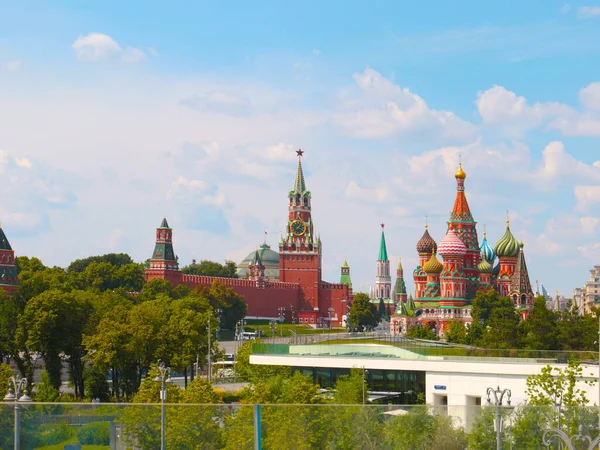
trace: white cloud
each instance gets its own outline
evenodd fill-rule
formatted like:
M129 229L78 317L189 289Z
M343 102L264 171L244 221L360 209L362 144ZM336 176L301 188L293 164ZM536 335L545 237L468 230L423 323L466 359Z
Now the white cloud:
M513 135L519 135L527 130L538 127L544 127L559 130L564 136L600 136L600 117L588 112L580 112L570 106L556 102L535 103L529 106L525 97L519 96L501 86L495 86L478 94L476 104L484 124L501 127L504 132ZM593 84L583 89L579 96L584 100L587 107L596 105L596 86Z
M345 193L346 197L352 200L357 200L367 202L385 203L391 201L389 189L387 187L369 188L364 188L358 185L357 181L352 181L346 186Z
M582 231L585 235L594 235L596 232L600 223L600 218L594 217L585 216L580 218L580 222Z
M108 237L107 242L107 247L110 249L115 249L119 243L120 239L121 238L123 234L123 230L119 229L116 229L112 231Z
M570 4L565 2L562 7L561 10L561 14L564 15L568 14L571 11L572 7Z
M278 143L280 144L269 146L255 150L253 153L262 158L269 161L280 162L289 162L297 160L297 154L294 152L298 149L290 144Z
M600 6L584 6L577 8L577 16L580 18L586 19L591 18L600 17Z
M248 116L252 110L252 104L249 99L244 96L237 93L224 91L214 91L198 95L194 95L190 97L186 98L181 101L182 104L191 108L200 113L207 114L222 114L236 116Z
M111 37L102 33L89 33L88 35L80 36L73 42L72 47L74 49L76 56L80 61L97 62L115 60L120 60L127 63L135 63L140 62L146 59L146 55L142 50L129 46L124 49Z
M593 206L600 203L600 186L595 186L575 186L574 191L577 202L576 208L581 211L587 211Z
M20 70L23 64L23 60L12 60L14 61L9 61L2 65L8 71L14 72Z
M413 93L407 88L402 88L384 77L373 69L367 68L361 73L353 74L359 93L342 99L342 111L335 116L336 122L345 129L349 135L361 138L383 138L391 136L397 133L422 132L448 139L463 139L472 135L473 131L472 125L448 111L440 111L429 108L423 98Z
M226 198L224 194L218 191L218 190L215 186L211 186L205 181L193 179L188 179L182 176L178 176L175 181L171 182L171 187L167 194L169 198L173 198L185 203L192 203L206 205L220 206L225 204Z
M596 82L590 84L584 88L580 89L579 96L580 101L585 108L592 110L600 111L600 82Z
M32 166L32 164L29 159L25 158L21 158L15 157L13 159L16 164L20 167L22 167L30 169Z
M548 144L542 152L543 162L538 171L534 173L534 177L541 182L547 183L550 188L552 182L561 181L577 180L578 182L587 181L596 181L600 184L600 160L591 165L586 164L576 159L566 151L563 143L556 141Z
M321 51L319 49L315 48L314 47L312 51L315 56L319 56L321 55Z

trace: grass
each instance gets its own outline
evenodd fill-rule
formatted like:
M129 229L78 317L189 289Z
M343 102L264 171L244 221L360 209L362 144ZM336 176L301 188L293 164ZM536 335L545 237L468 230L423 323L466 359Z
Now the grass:
M249 320L247 325L243 328L247 332L252 332L261 331L261 337L281 337L290 337L294 335L294 331L298 335L326 334L335 333L345 333L347 328L339 327L335 327L331 329L327 329L313 328L307 325L301 324L294 325L289 323L277 324L275 326L275 332L273 336L271 332L271 327L268 322L256 320L252 321ZM221 330L219 337L221 341L230 340L234 340L234 331L230 330Z
M45 446L36 448L35 450L63 450L65 445L69 445L74 443L76 444L80 443L76 437L74 437L60 443L50 446ZM83 445L81 450L110 450L110 446L94 445Z

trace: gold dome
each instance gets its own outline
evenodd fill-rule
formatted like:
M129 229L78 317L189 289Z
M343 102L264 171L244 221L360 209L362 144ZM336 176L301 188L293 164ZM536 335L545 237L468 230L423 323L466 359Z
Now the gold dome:
M430 259L427 263L424 264L423 269L424 272L429 274L430 273L434 274L437 273L441 273L443 269L443 265L436 257L435 253L432 253L432 255Z
M466 174L463 170L462 167L462 163L461 163L458 170L455 174L455 178L460 179L466 179L467 175Z

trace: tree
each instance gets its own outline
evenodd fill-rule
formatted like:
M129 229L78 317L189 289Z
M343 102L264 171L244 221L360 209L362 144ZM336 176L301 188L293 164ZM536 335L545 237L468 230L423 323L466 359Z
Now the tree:
M83 396L84 391L83 372L83 359L85 352L82 343L84 328L91 311L91 306L85 297L55 290L48 290L38 295L29 301L18 321L17 338L21 345L29 350L40 352L43 357L50 384L59 390L61 384L62 353L66 357L70 374L73 380L76 396Z
M379 320L382 320L385 316L385 303L382 297L379 301L377 312L377 316Z
M191 265L182 267L183 274L202 275L215 277L234 278L238 278L237 271L237 266L235 262L231 261L226 261L224 265L217 262L206 260L202 260L198 265L194 261Z
M522 348L522 341L523 329L520 316L515 307L511 299L507 297L502 297L494 290L490 290L485 292L479 292L474 300L471 312L473 319L473 323L478 323L484 326L481 337L477 342L473 342L473 344L491 348L509 349Z
M464 344L468 344L467 328L464 322L456 320L452 320L449 324L448 329L445 334L446 340L451 343Z
M558 336L558 340L563 350L588 351L597 351L597 346L595 342L598 336L598 312L595 313L595 318L593 314L583 315L579 315L577 308L572 304L565 311L558 314L558 322L557 326Z
M133 263L133 261L128 254L118 253L120 254L112 253L98 256L92 256L82 259L78 259L74 261L68 266L67 271L68 273L79 272L84 272L89 265L93 263L107 263L113 266L117 269L124 265Z
M419 324L408 328L406 335L407 337L415 339L440 340L434 330L433 330L428 326Z
M592 379L585 379L583 373L583 369L578 361L569 361L568 365L563 369L549 366L545 366L539 375L531 375L527 378L526 383L527 387L526 392L529 404L535 406L552 406L556 404L558 398L562 396L562 403L566 406L583 406L588 404L589 400L586 395L586 390L581 388L581 384L585 384L589 386L594 386L596 381Z
M15 342L17 326L17 320L20 313L21 312L15 300L7 295L6 291L0 288L0 363L5 362L9 362L10 358L14 358L18 357L18 347Z
M354 297L350 310L350 325L352 329L363 331L376 326L378 322L375 305L372 304L368 295L364 293L357 293Z
M534 299L534 305L524 324L525 335L524 340L525 345L528 349L537 350L556 350L558 347L558 339L557 318L555 313L547 308L545 297L539 296Z
M238 349L236 356L235 364L236 376L241 380L248 381L256 383L267 378L280 375L287 376L291 375L291 368L286 366L251 365L249 361L253 345L263 344L264 340L256 339L257 340L244 342Z
M367 390L368 388L365 384L363 371L359 369L351 369L350 375L345 375L341 376L336 380L332 402L335 404L362 404L363 400L363 390Z
M242 296L234 291L231 287L225 285L215 280L210 287L206 286L198 286L195 290L199 295L207 298L210 304L215 310L219 307L222 311L221 318L221 327L229 329L233 328L237 322L245 317L247 310L247 304Z

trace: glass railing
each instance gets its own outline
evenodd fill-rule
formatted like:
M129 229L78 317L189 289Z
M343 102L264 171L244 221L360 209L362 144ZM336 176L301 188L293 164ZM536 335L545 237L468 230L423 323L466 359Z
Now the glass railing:
M435 358L452 359L470 359L490 358L497 359L509 358L515 360L531 360L544 363L564 363L573 360L594 364L598 364L598 353L589 351L520 350L516 349L487 349L426 341L413 340L389 336L357 335L349 335L345 337L314 340L304 337L289 344L263 343L256 343L252 345L252 353L259 355L288 355L366 357L386 358L421 359Z
M165 449L252 449L257 448L278 450L319 449L436 449L445 450L497 448L498 440L504 449L581 448L592 448L589 443L598 437L599 410L594 407L535 407L454 406L340 405L322 404L316 405L168 404L163 407L159 404L28 404L0 404L0 449L14 449L15 424L17 428L20 449L120 450L159 449L163 440ZM576 445L570 447L565 444L565 438Z

